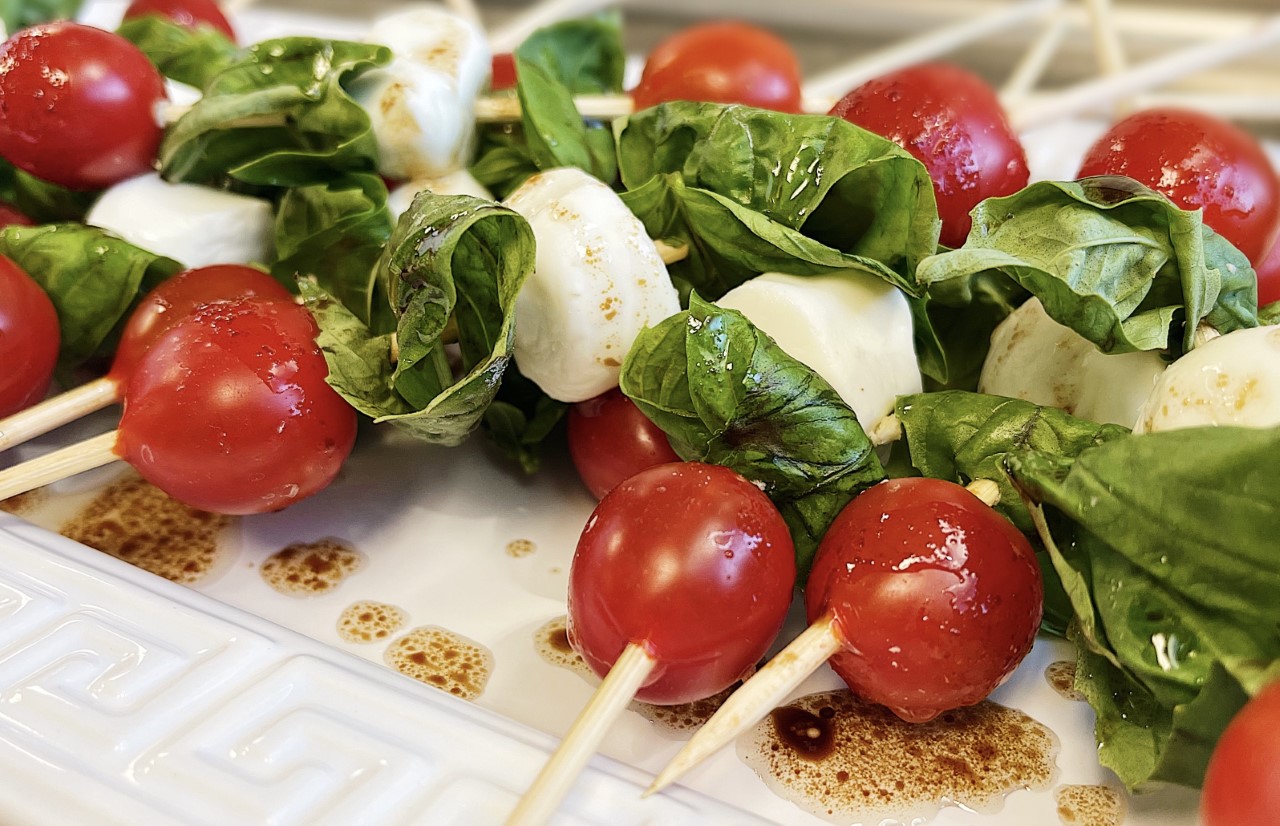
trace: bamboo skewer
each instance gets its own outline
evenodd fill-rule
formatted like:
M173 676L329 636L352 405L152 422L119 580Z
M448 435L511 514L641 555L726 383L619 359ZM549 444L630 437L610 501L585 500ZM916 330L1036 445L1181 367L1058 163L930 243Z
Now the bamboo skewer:
M0 472L0 500L21 494L122 459L114 451L119 431L113 430L20 464Z
M999 93L999 97L1006 109L1019 100L1029 92L1038 84L1049 64L1061 45L1069 28L1068 16L1061 9L1051 15L1048 22L1014 68Z
M507 826L535 826L546 822L557 808L598 747L611 725L626 708L655 667L655 661L642 646L630 642L625 648L592 697L507 820Z
M0 451L6 450L120 401L121 386L119 382L108 376L88 382L0 420Z

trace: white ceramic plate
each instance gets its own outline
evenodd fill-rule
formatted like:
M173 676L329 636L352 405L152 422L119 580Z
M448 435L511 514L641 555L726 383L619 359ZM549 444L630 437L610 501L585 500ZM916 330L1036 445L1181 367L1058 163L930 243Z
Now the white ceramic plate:
M534 479L521 477L491 455L479 437L461 449L443 450L415 443L392 430L368 428L339 480L329 490L282 513L239 519L221 537L218 559L208 574L186 589L37 527L56 528L112 476L104 471L61 484L20 519L0 515L0 755L8 782L0 785L0 823L499 823L592 692L593 682L541 658L533 640L542 625L562 616L571 551L593 503L561 456ZM689 775L683 788L642 801L639 791L679 748L681 736L631 712L616 724L559 817L562 823L825 823L777 795L728 748ZM1119 786L1096 762L1089 707L1060 697L1043 676L1047 665L1072 656L1064 642L1043 640L994 699L1046 724L1060 739L1056 777L1043 790L1012 792L998 811L979 814L952 806L931 819L937 826L1057 823L1056 789L1075 784ZM437 626L481 644L493 654L492 677L475 702L464 702L397 673L382 663L387 641L366 644L343 641L337 623L344 609L362 599L392 604L407 614L406 627ZM270 555L291 543L333 538L361 553L364 564L329 592L309 597L285 596L265 582L261 566ZM1070 122L1027 136L1036 177L1068 176L1098 125ZM239 25L257 39L288 32L359 36L340 20L249 9ZM1168 789L1128 801L1127 823L1172 826L1194 822L1195 793ZM21 449L19 459L113 425L101 415ZM826 668L795 692L797 696L842 686ZM120 4L97 4L90 14L110 25Z

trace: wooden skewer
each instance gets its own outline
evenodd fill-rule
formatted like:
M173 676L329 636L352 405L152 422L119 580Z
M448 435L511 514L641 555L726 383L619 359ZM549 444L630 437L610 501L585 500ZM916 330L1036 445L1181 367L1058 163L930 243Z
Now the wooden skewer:
M1115 23L1111 0L1084 0L1097 59L1100 77L1114 76L1122 72L1128 65ZM1133 108L1132 99L1122 98L1115 102L1113 116L1119 118L1129 114Z
M833 614L829 611L811 625L733 693L721 707L695 734L658 775L646 791L646 796L660 791L751 727L777 706L810 675L843 647L843 639ZM969 491L991 507L999 501L999 488L992 480L976 480L967 487Z
M869 80L894 70L937 57L971 41L1015 26L1048 14L1060 6L1060 0L1025 0L1018 3L999 7L986 14L938 28L921 36L910 38L883 50L877 51L817 76L804 84L805 97L838 97Z
M1033 89L1039 82L1053 57L1057 52L1069 28L1069 18L1061 9L1052 15L1042 31L1027 50L1014 68L999 94L1002 103L1007 109Z
M593 754L611 725L626 708L652 671L655 661L642 646L631 642L626 647L579 716L507 820L507 826L534 826L545 823L558 807Z
M0 451L9 449L119 401L121 394L120 382L108 376L91 381L18 412L0 420Z
M0 471L0 500L6 499L89 470L122 460L114 451L117 442L118 432L114 430Z
M1272 15L1259 21L1259 25L1243 33L1195 45L1133 67L1114 75L1081 83L1058 93L1041 96L1010 112L1010 119L1016 131L1021 132L1069 116L1110 104L1129 96L1167 84L1180 78L1244 56L1280 42L1280 15Z

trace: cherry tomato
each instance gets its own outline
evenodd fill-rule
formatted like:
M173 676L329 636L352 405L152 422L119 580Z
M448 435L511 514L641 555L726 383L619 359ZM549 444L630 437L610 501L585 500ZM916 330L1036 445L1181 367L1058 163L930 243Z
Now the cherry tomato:
M13 225L22 226L34 226L35 222L30 218L15 207L7 203L0 202L0 228Z
M124 329L108 376L124 384L142 357L157 339L204 304L243 297L290 301L294 298L281 284L263 271L245 265L232 264L207 266L181 272L163 282L144 297L132 313Z
M794 550L786 525L769 499L752 484L728 468L697 463L675 463L650 468L622 482L602 499L588 521L577 546L570 573L568 600L569 641L599 676L605 674L629 642L643 645L657 663L646 684L637 693L637 699L658 704L676 704L712 696L733 684L758 662L781 628L791 602L796 573Z
M1230 722L1217 743L1207 768L1201 800L1200 814L1203 826L1272 826L1280 822L1280 739L1280 681L1267 686L1246 704Z
M152 483L176 499L199 509L228 514L245 514L279 510L321 490L333 480L354 443L357 422L353 409L326 384L327 364L313 337L319 332L309 313L297 304L257 299L208 303L160 337L141 359L126 386L124 408L115 450Z
M1252 261L1259 261L1266 250L1280 214L1280 183L1263 149L1253 137L1240 128L1205 113L1173 108L1143 110L1119 121L1090 148L1079 171L1080 177L1110 174L1126 175L1168 196L1179 207L1190 210L1203 209L1204 222L1237 247Z
M911 478L882 482L859 495L838 515L821 541L806 589L806 607L810 623L830 611L845 647L829 660L833 668L860 697L887 706L904 720L924 722L947 710L979 702L1006 679L1031 648L1041 617L1043 604L1040 574L1030 543L1014 526L962 487L942 480Z
M73 189L99 189L150 170L162 135L156 108L166 98L161 75L141 51L119 35L63 20L22 30L0 46L0 155L34 176Z
M893 72L872 80L848 93L829 112L901 145L925 165L932 180L942 226L941 243L952 248L962 245L971 227L970 211L983 199L1011 194L1026 186L1029 174L1025 152L993 90L978 76L950 64L923 64Z
M40 400L48 390L60 347L60 328L55 308L47 294L30 276L7 257L0 255L0 365L4 365L0 370L0 417L8 416Z
M650 466L680 461L663 431L643 414L636 405L619 390L615 388L595 398L573 405L568 413L568 438L570 455L581 479L595 497L600 499L621 481Z
M1268 254L1259 262L1255 266L1258 284L1258 303L1260 307L1280 300L1280 233L1278 233ZM1279 224L1276 230L1280 230Z
M660 43L650 54L639 82L632 94L637 110L668 101L679 100L724 103L738 103L795 114L801 111L801 73L796 55L786 43L768 31L741 22L714 22L687 28Z
M204 24L224 33L230 40L235 41L235 31L216 3L211 0L132 0L124 13L124 19L128 19L153 14L166 17L181 26L194 30Z
M511 53L500 53L493 55L491 63L491 90L498 91L508 89L516 85L516 73L514 57Z

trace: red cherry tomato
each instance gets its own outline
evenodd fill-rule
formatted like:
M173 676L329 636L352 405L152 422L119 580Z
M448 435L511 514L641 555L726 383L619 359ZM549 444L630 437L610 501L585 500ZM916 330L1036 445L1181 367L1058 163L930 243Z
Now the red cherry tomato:
M1012 194L1026 186L1029 176L1025 152L993 90L978 76L950 64L924 64L896 71L870 81L848 93L829 112L901 145L924 164L933 182L942 228L941 243L952 248L962 245L971 227L970 211L985 198Z
M769 499L751 483L727 468L696 463L677 463L650 468L622 482L599 502L579 540L570 573L568 600L568 632L571 643L598 675L605 674L629 642L643 645L658 664L636 698L652 703L676 704L709 697L730 686L759 661L780 630L790 604L796 575L793 546L786 525Z
M1138 112L1116 123L1088 151L1079 172L1080 177L1110 174L1126 175L1166 195L1181 208L1192 210L1203 208L1204 222L1233 244L1252 261L1260 261L1280 217L1280 183L1264 151L1253 137L1234 125L1204 113L1174 108L1161 108Z
M1255 267L1258 284L1258 303L1260 307L1280 300L1280 234L1279 232L1269 252ZM1279 224L1276 230L1280 230Z
M910 478L883 482L859 495L839 514L821 541L806 589L806 607L810 623L830 611L845 645L829 662L857 695L890 708L904 720L924 722L947 710L979 702L1006 679L1031 648L1042 614L1042 586L1036 559L1028 541L1014 526L962 487L941 480Z
M581 479L595 497L600 499L621 481L650 466L680 461L663 431L645 416L631 400L615 388L595 398L573 405L568 413L568 439L570 455Z
M517 79L513 53L500 53L493 55L491 63L491 89L495 91L505 90L515 86Z
M661 42L650 54L639 82L632 94L636 108L641 109L674 100L741 104L793 113L801 112L801 74L795 53L786 43L771 32L740 22L714 22L690 27Z
M166 98L161 75L141 51L118 35L88 26L62 21L21 30L0 47L0 154L14 165L42 179L73 189L98 189L151 170L162 133L155 109Z
M13 225L22 226L34 226L35 222L33 220L13 206L4 202L0 202L0 228Z
M60 347L60 328L55 308L47 294L30 276L7 257L0 255L0 366L0 417L8 416L40 400L48 390Z
M244 265L231 264L207 266L181 272L163 282L144 297L132 313L124 329L108 376L118 382L125 383L148 348L168 330L191 315L199 307L208 303L244 297L286 301L292 301L293 297L281 284L264 272Z
M163 16L188 29L196 29L201 25L207 25L221 32L234 42L236 33L216 3L211 0L133 0L124 13L124 19L128 19L153 14Z
M1230 722L1217 743L1207 768L1203 786L1200 811L1203 826L1272 826L1280 822L1280 739L1280 682L1267 686L1245 705Z
M326 361L313 340L318 331L308 311L295 304L255 298L207 304L159 338L138 364L127 385L116 450L147 479L169 495L196 508L232 515L276 511L318 492L333 480L353 445L356 432L356 413L326 383Z

